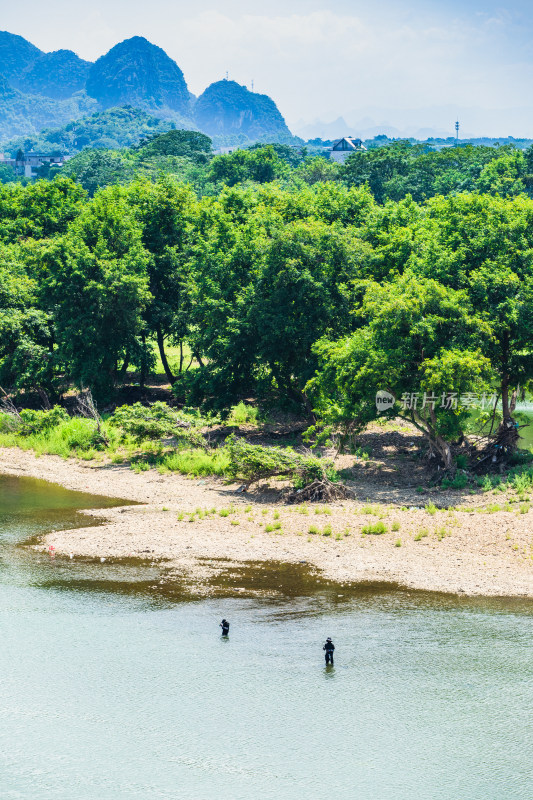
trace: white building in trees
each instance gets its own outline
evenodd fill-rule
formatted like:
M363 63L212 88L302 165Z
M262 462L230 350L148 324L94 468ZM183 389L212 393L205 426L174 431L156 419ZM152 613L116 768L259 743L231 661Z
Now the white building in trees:
M355 152L365 151L367 149L363 144L361 139L350 137L344 137L334 141L329 151L330 159L335 162L342 163L348 158L348 156Z

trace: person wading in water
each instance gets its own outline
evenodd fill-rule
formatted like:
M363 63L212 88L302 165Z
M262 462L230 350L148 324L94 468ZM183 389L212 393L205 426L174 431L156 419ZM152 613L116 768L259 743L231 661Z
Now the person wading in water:
M330 637L328 637L325 644L324 643L323 649L325 652L325 659L326 665L330 664L333 665L334 663L333 654L335 647Z
M229 623L226 619L223 619L221 623L220 622L220 626L222 629L222 636L228 636L230 624Z

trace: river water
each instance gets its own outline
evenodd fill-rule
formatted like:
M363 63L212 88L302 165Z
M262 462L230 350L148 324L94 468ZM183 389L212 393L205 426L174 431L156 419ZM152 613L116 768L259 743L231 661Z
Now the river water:
M530 800L533 796L533 720L532 605L524 602L457 599L376 587L352 591L311 578L303 568L258 567L221 581L216 595L199 599L181 588L171 597L156 590L158 569L131 564L86 563L37 555L15 544L50 529L81 524L75 509L110 505L109 500L67 491L40 481L0 477L0 629L0 797L4 800L115 800L171 798L182 800L314 800L320 798L379 800ZM329 634L336 644L335 667L325 669L321 646ZM256 584L269 591L265 597L229 590L233 580L242 588ZM217 626L223 615L231 621L230 638L222 640Z

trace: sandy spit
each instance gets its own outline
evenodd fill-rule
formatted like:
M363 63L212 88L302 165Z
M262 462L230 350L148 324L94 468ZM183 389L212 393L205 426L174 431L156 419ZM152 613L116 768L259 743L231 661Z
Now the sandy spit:
M89 464L15 449L0 448L0 473L38 478L60 484L66 488L142 502L143 505L92 511L103 523L97 527L49 533L40 547L55 546L57 554L113 558L133 556L153 560L164 559L177 576L187 574L199 581L206 573L206 559L228 559L236 563L251 561L304 562L321 570L325 578L345 583L374 581L396 583L409 588L469 595L533 597L533 509L524 514L517 510L489 513L484 507L495 498L476 497L462 505L478 506L475 511L444 510L431 514L422 507L403 510L397 505L373 502L371 514L367 504L349 500L328 507L310 505L300 509L264 501L260 494L243 495L238 488L213 479L192 480L176 474L161 475L155 470L136 474L126 466ZM386 525L388 532L382 535L362 535L362 527L380 521ZM416 499L418 506L427 501Z

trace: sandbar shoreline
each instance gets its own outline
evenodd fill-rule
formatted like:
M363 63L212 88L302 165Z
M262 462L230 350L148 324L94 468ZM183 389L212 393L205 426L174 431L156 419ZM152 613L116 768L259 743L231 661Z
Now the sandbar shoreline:
M168 579L190 576L199 585L208 580L215 568L208 562L225 561L238 565L253 562L304 563L319 570L323 577L341 584L383 583L415 590L474 596L533 598L533 509L522 515L518 510L487 513L482 508L488 502L481 496L473 496L470 510L440 510L430 515L421 504L407 508L396 503L344 501L335 504L297 508L272 502L272 493L244 493L216 478L192 479L174 473L160 474L155 470L135 473L126 465L94 464L11 448L0 448L0 473L44 479L70 489L139 503L87 512L101 520L98 526L50 532L36 548L55 548L55 553L76 557L125 558L132 557L164 562ZM362 535L363 527L381 519L389 531L381 535Z

